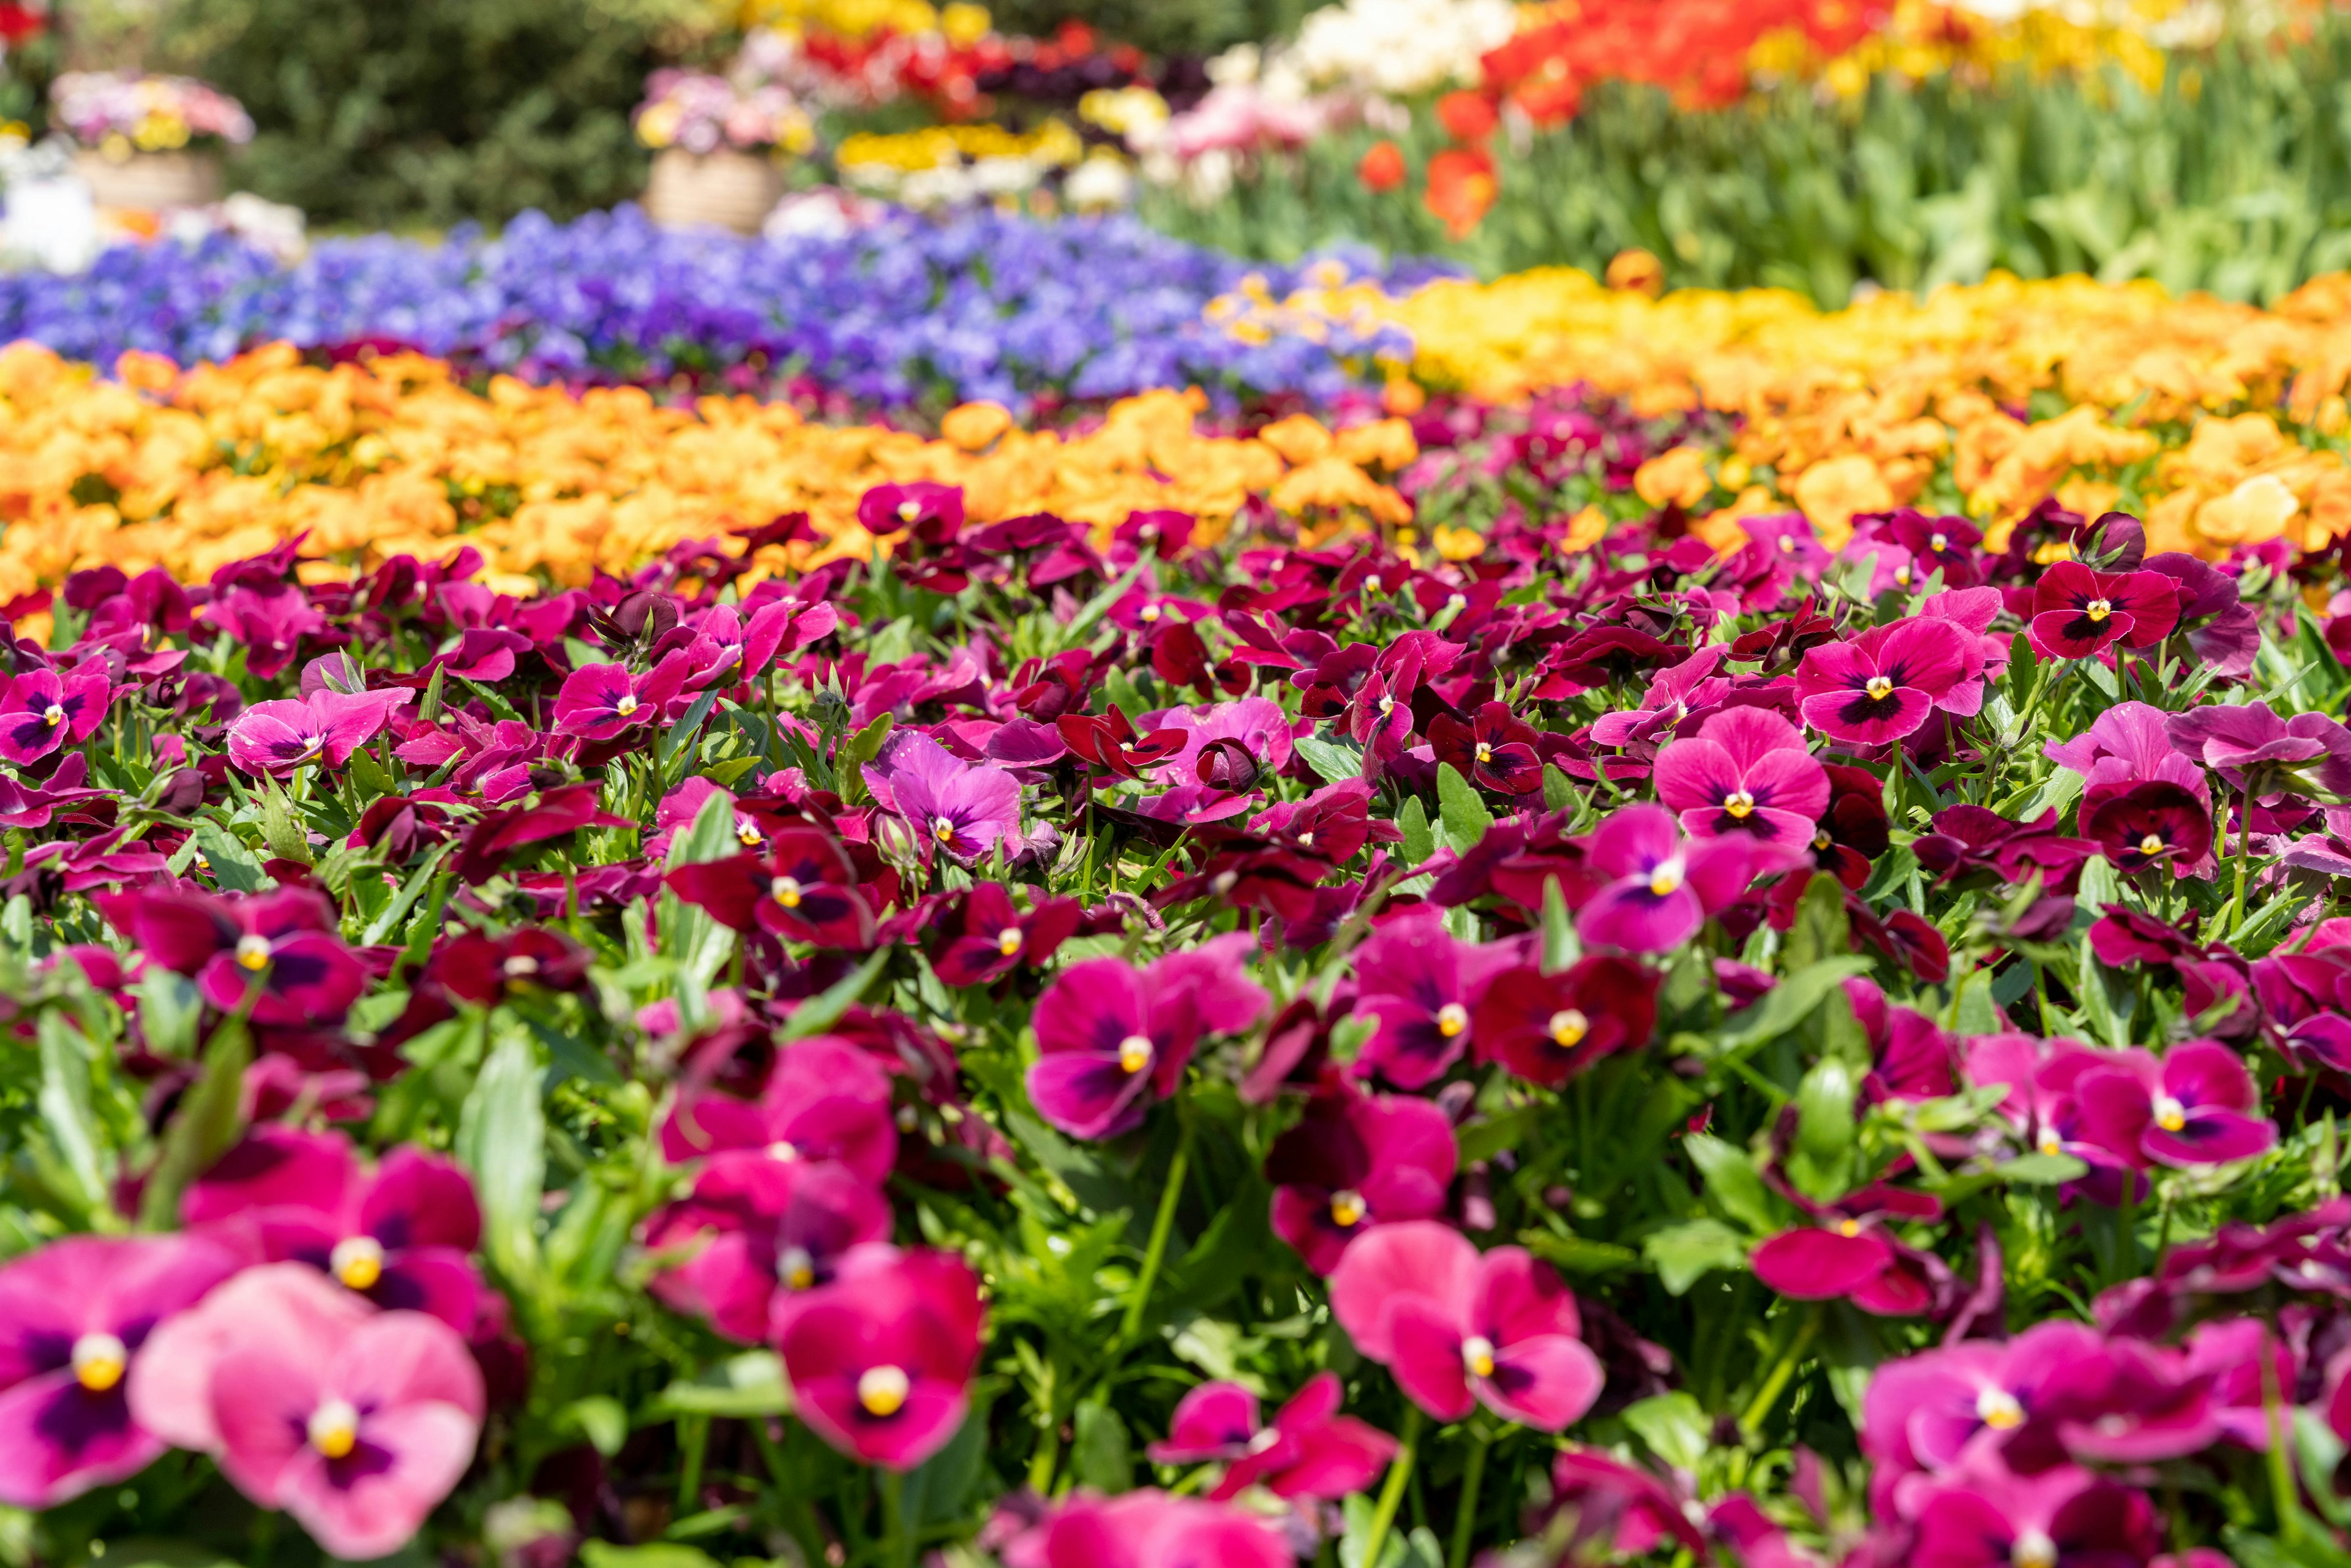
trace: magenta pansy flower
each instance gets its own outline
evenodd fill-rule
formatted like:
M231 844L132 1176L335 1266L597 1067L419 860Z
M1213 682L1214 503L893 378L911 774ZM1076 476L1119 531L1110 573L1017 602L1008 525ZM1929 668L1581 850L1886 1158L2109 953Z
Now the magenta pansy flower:
M2095 656L2113 647L2141 648L2161 642L2176 624L2179 607L2177 586L2171 578L2154 571L2099 572L2074 559L2053 564L2035 585L2027 632L2035 652L2044 658L2077 659Z
M1225 1466L1223 1476L1207 1496L1220 1501L1258 1484L1278 1496L1338 1499L1364 1489L1382 1473L1398 1448L1394 1438L1362 1421L1338 1415L1344 1396L1335 1374L1320 1372L1264 1426L1257 1396L1237 1383L1211 1382L1195 1387L1177 1404L1167 1439L1150 1446L1150 1458L1162 1464L1216 1461Z
M777 1292L808 1291L832 1279L838 1260L852 1247L888 1240L892 1212L880 1186L832 1161L780 1160L763 1154L736 1151L716 1155L697 1174L689 1196L657 1211L646 1223L646 1249L665 1265L651 1281L651 1292L674 1310L705 1319L718 1332L741 1343L757 1343L767 1338Z
M1547 1431L1562 1431L1589 1410L1604 1385L1600 1363L1580 1339L1580 1316L1573 1298L1551 1267L1513 1246L1481 1254L1462 1234L1435 1220L1418 1220L1375 1228L1353 1241L1330 1279L1332 1312L1364 1356L1388 1365L1407 1395L1439 1420L1459 1420L1481 1403L1508 1419Z
M1980 664L1976 652L1945 620L1916 617L1869 629L1846 642L1820 644L1806 653L1794 678L1804 723L1834 740L1865 747L1886 744L1916 733Z
M2005 1343L1970 1340L1886 1364L1872 1378L1865 1399L1860 1434L1863 1449L1878 1469L1872 1487L1880 1511L1893 1508L1893 1490L1913 1473L1947 1471L1987 1432L1996 1443L2018 1432L2043 1407L2044 1395L2070 1368L2102 1356L2103 1341L2095 1330L2061 1320L2039 1323Z
M1415 1090L1433 1082L1463 1057L1472 1043L1473 1011L1489 977L1511 959L1507 948L1464 944L1447 933L1434 908L1408 911L1378 928L1353 956L1358 990L1356 1007L1375 1027L1358 1056L1357 1070L1365 1074L1375 1072L1397 1087Z
M0 1503L39 1511L137 1473L163 1453L171 1439L139 1421L128 1400L125 1378L142 1359L159 1324L194 1304L235 1272L240 1260L231 1250L205 1239L192 1237L110 1238L80 1236L57 1240L0 1267Z
M225 747L232 763L248 774L282 778L308 764L339 769L355 751L389 727L392 713L413 700L415 693L401 688L350 695L324 688L304 697L258 703L245 709L230 726Z
M738 932L760 930L780 938L831 947L862 949L872 944L875 925L872 908L859 889L856 873L840 844L823 830L809 823L775 828L757 852L680 866L667 873L666 883L682 901L705 910L718 922Z
M1400 1096L1374 1096L1343 1088L1314 1096L1301 1121L1276 1139L1266 1158L1266 1177L1277 1185L1270 1211L1273 1228L1319 1274L1330 1274L1351 1240L1374 1225L1434 1217L1442 1213L1458 1158L1451 1121L1429 1101Z
M2275 1145L2276 1124L2259 1115L2260 1092L2240 1055L2218 1040L2199 1040L2173 1046L2159 1061L2143 1050L2116 1053L2080 1077L2074 1089L2082 1107L2082 1135L2137 1169L2154 1164L2185 1168L2249 1158Z
M870 1184L884 1180L897 1157L897 1130L891 1110L892 1092L888 1074L870 1053L847 1040L821 1035L783 1046L758 1102L718 1093L686 1093L662 1127L663 1155L674 1163L730 1151L749 1151L780 1162L827 1161L841 1165Z
M1245 1030L1263 1014L1270 998L1239 967L1239 956L1249 946L1247 935L1237 934L1162 957L1142 970L1112 955L1082 961L1061 972L1040 998L1031 1018L1040 1058L1027 1070L1028 1092L1040 1114L1060 1130L1081 1138L1107 1138L1139 1125L1149 1104L1174 1092L1201 1036Z
M1763 843L1744 833L1685 841L1666 808L1642 802L1619 809L1594 831L1586 863L1606 881L1579 910L1576 927L1584 943L1637 953L1667 952L1692 937L1709 916L1739 898L1757 874L1794 868L1811 859L1807 843L1791 847Z
M665 656L652 670L632 675L623 664L583 665L568 674L552 706L555 730L590 741L612 739L634 726L661 723L666 705L683 690L694 668L690 655L681 649Z
M1916 1539L1911 1560L1921 1568L2133 1568L2153 1557L2161 1542L2153 1509L2142 1492L2066 1464L2022 1477L1989 1458L1925 1489L1916 1519Z
M951 1439L966 1416L983 1322L977 1279L959 1256L876 1246L856 1249L842 1258L834 1281L802 1294L778 1297L774 1339L795 1393L796 1413L831 1446L866 1463L903 1471L914 1468Z
M1292 1568L1296 1555L1272 1521L1223 1503L1175 1496L1146 1488L1111 1498L1080 1494L1061 1504L1033 1532L1013 1543L1005 1552L1006 1568Z
M226 1013L247 1008L254 1022L275 1025L304 1024L340 1017L365 988L367 973L335 933L338 922L333 905L315 889L295 886L233 898L192 892L140 892L99 895L96 901L110 921L152 962L194 979L205 1001Z
M1656 976L1635 962L1615 954L1591 954L1558 973L1546 973L1535 965L1520 965L1504 971L1490 981L1474 1013L1472 1028L1478 1060L1499 1062L1525 1081L1556 1088L1613 1052L1646 1045L1655 1028Z
M349 1142L340 1134L275 1125L256 1128L189 1187L181 1202L183 1221L230 1240L250 1239L265 1260L307 1262L382 1307L424 1311L462 1332L469 1332L478 1313L482 1286L468 1256L479 1243L481 1220L469 1176L451 1160L406 1145L390 1151L373 1174L365 1173Z
M1781 715L1762 707L1729 708L1708 717L1695 737L1676 741L1659 752L1654 773L1658 800L1677 812L1683 831L1698 840L1741 832L1767 841L1809 846L1818 820L1828 810L1832 791L1825 768L1806 750L1801 731Z
M935 970L943 983L957 987L990 984L1019 967L1041 969L1079 927L1083 912L1075 899L1039 897L1026 915L1015 910L1008 889L996 883L980 883L966 894L946 937L933 960Z
M2335 795L2351 792L2351 731L2325 714L2311 712L2282 719L2265 701L2233 706L2210 705L2168 716L2165 728L2176 749L2219 773L2231 789L2266 795L2294 784L2297 776L2305 776Z
M0 692L0 758L20 765L31 763L68 745L87 740L105 716L110 703L111 685L104 664L84 665L63 675L49 668L30 669L13 677Z
M864 777L876 800L902 818L922 846L926 863L933 849L967 863L1002 849L1009 854L1020 849L1020 784L1010 773L991 765L963 763L926 735L902 732L892 737L875 763L865 765Z
M386 1556L406 1543L461 1478L475 1455L486 1403L482 1375L463 1337L434 1316L406 1311L372 1312L353 1322L300 1311L264 1309L239 1323L215 1323L204 1384L221 1471L258 1505L288 1512L329 1553L355 1562Z
M858 521L867 531L880 537L925 526L942 538L950 538L962 528L967 514L962 488L925 480L875 486L862 492L858 507Z

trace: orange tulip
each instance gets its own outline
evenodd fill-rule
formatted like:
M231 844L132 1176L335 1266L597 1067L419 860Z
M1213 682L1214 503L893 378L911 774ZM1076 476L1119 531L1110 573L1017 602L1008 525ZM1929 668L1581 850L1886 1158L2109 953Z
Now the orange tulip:
M1445 224L1450 237L1458 240L1474 231L1495 201L1499 186L1492 159L1482 150L1455 148L1438 153L1429 161L1425 203L1428 211Z
M1356 166L1356 173L1360 182L1366 189L1374 193L1384 193L1394 189L1405 182L1407 172L1404 154L1394 141L1384 139L1375 142L1365 152Z

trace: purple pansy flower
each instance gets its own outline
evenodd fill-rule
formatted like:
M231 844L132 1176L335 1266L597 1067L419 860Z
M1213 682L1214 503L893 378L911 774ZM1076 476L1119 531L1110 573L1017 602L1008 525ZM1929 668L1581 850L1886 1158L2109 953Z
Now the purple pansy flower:
M236 1255L214 1242L192 1237L108 1238L79 1236L58 1240L0 1267L0 1500L18 1509L42 1510L138 1472L163 1453L167 1441L135 1420L126 1396L125 1377L157 1324L194 1303L238 1270Z
M984 1317L976 1277L959 1256L939 1251L905 1252L878 1245L855 1249L843 1257L833 1282L778 1301L774 1338L796 1396L795 1411L824 1441L863 1462L902 1471L911 1469L946 1444L964 1423Z
M365 989L367 972L336 935L336 908L315 889L292 885L260 894L231 898L190 892L137 892L96 895L101 913L153 962L193 978L205 1001L227 1013L249 1005L254 1022L276 1025L311 1024L340 1018Z
M329 768L341 768L352 753L387 727L392 712L412 701L415 693L401 688L349 695L323 688L306 697L262 702L245 709L228 728L227 751L232 763L249 774L283 778L300 767L315 764Z
M1041 1116L1062 1132L1083 1138L1111 1137L1139 1125L1150 1103L1174 1093L1198 1040L1203 1034L1237 1032L1250 1027L1266 1009L1268 994L1241 971L1239 961L1251 941L1238 933L1160 958L1142 970L1112 955L1081 962L1061 972L1039 998L1032 1019L1040 1058L1027 1071L1028 1092Z
M852 1248L889 1239L891 1207L879 1187L846 1166L833 1161L780 1160L761 1152L729 1151L714 1156L697 1175L689 1196L657 1211L646 1223L646 1249L667 1264L650 1281L651 1292L676 1311L705 1318L719 1333L744 1343L757 1343L766 1339L778 1291L807 1291L832 1279L838 1260Z
M30 669L14 677L0 693L0 758L21 765L31 763L68 744L78 744L93 733L105 716L110 699L110 682L103 664L93 664L61 675L51 668Z
M1499 945L1482 946L1458 941L1444 929L1439 910L1425 906L1408 911L1379 927L1353 956L1358 988L1356 1009L1375 1026L1358 1056L1356 1071L1366 1075L1375 1072L1399 1088L1416 1089L1434 1082L1460 1059L1471 1045L1473 1013L1489 979L1513 960L1513 953Z
M904 820L922 845L925 862L935 849L967 864L1001 848L1008 854L1020 850L1020 784L1010 773L991 765L963 763L925 734L902 733L893 736L875 762L865 766L863 776L875 799Z
M2159 1061L2148 1052L2136 1050L2116 1053L2080 1077L2074 1089L2082 1109L2082 1134L2132 1167L2142 1169L2152 1164L2189 1168L2250 1158L2276 1145L2276 1124L2258 1115L2260 1094L2252 1074L2237 1053L2217 1040L2199 1040L2173 1046Z
M1380 1475L1397 1448L1395 1439L1363 1422L1338 1414L1344 1395L1336 1375L1319 1373L1277 1413L1270 1426L1262 1425L1258 1396L1235 1382L1210 1382L1195 1387L1179 1402L1172 1419L1168 1439L1151 1445L1149 1457L1162 1465L1212 1461L1225 1465L1224 1474L1208 1495L1213 1501L1228 1499L1251 1486L1261 1485L1278 1497L1341 1498L1363 1490Z
M2306 713L2282 719L2266 701L2239 706L2206 706L2168 716L2166 731L2176 749L2219 773L2232 789L2264 798L2294 786L2298 776L2307 776L2329 794L2351 794L2351 731L2325 714Z
M1587 864L1607 881L1582 905L1576 929L1587 944L1617 947L1630 953L1663 952L1679 946L1700 929L1707 918L1739 897L1757 874L1793 868L1810 858L1807 848L1762 844L1745 833L1704 840L1683 840L1671 815L1663 806L1643 803L1621 808L1594 831Z

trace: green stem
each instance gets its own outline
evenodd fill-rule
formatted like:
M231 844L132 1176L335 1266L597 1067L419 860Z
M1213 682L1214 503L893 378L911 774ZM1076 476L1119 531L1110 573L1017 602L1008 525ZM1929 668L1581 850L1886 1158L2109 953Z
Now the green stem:
M1395 1454L1375 1508L1360 1564L1362 1568L1380 1568L1381 1556L1415 1462L1416 1448L1425 1418L1422 1410L1416 1404L1410 1406Z
M711 1420L706 1415L681 1416L677 1422L682 1456L675 1506L681 1516L699 1511L698 1500Z
M1140 1331L1151 1291L1160 1268L1186 1176L1193 1131L1188 1115L1181 1119L1181 1134L1166 1178L1141 1269L1139 1272L1121 1326L1121 1343L1131 1342Z
M1453 1537L1447 1561L1447 1568L1465 1568L1473 1536L1482 1476L1490 1439L1480 1435L1468 1455Z
M1820 1319L1816 1310L1797 1331L1740 1419L1740 1427L1751 1436L1759 1431L1761 1425L1792 1378L1803 1354L1818 1333Z
M2267 1459L2280 1537L2289 1543L2297 1541L2301 1533L2302 1510L2287 1452L2287 1436L2282 1411L2282 1398L2269 1331L2265 1331L2258 1350L2263 1405L2269 1438Z
M2241 796L2240 834L2234 877L2234 891L2225 929L2233 936L2241 925L2245 907L2250 854L2251 799L2250 779Z
M894 1469L883 1471L882 1503L884 1536L884 1559L891 1568L911 1568L913 1546L912 1540L906 1529L903 1501L904 1474Z

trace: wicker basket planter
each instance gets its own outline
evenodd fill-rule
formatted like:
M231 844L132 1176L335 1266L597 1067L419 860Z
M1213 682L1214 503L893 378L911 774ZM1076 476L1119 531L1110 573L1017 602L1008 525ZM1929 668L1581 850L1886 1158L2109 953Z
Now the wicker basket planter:
M656 154L643 204L653 222L669 228L715 226L744 234L757 233L785 191L783 175L768 157L730 148L701 154L674 146Z
M89 186L98 207L157 211L212 204L222 199L225 184L219 155L208 150L140 152L119 162L91 149L75 154L75 171Z

